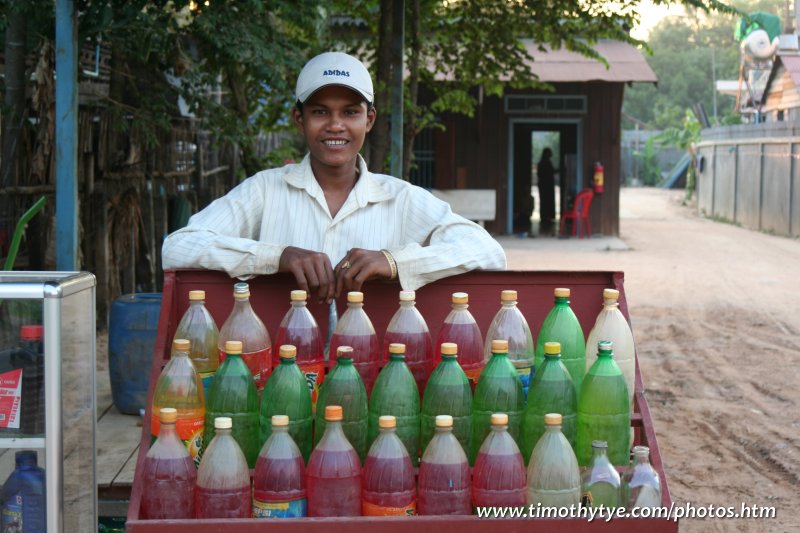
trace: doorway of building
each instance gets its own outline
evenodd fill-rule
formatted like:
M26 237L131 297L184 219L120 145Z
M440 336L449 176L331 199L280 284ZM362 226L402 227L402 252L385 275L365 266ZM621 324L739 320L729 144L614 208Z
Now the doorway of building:
M580 119L513 119L510 128L508 202L507 232L522 236L552 236L557 234L559 215L564 210L568 198L580 189L581 178ZM550 175L547 164L539 164L546 149L550 152L550 161L554 176Z

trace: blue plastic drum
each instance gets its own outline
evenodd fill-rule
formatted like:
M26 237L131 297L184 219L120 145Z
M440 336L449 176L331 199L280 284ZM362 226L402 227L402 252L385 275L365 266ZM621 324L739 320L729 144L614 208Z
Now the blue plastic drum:
M110 313L109 340L109 373L113 402L118 411L125 414L137 414L146 407L149 381L158 326L162 293L139 293L121 296L113 302Z

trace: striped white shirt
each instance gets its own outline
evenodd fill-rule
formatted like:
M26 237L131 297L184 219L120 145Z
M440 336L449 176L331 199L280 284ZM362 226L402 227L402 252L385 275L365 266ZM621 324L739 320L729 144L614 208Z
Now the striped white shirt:
M307 155L301 163L259 172L190 218L188 225L168 236L162 247L163 269L202 268L225 271L232 277L244 278L277 272L282 251L288 246L324 252L335 266L352 247L373 250L387 249L396 260L400 283L405 290L413 290L438 279L476 269L505 269L507 260L501 246L480 226L452 212L449 205L423 189L393 177L369 172L359 155L360 177L336 216L331 217L323 191L315 178Z

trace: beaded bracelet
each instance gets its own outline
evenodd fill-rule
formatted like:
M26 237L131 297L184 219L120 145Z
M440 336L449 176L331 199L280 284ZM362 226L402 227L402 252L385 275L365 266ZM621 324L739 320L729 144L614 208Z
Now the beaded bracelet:
M391 271L390 279L392 280L396 279L398 274L397 265L395 260L389 251L384 249L379 250L384 254L389 264Z

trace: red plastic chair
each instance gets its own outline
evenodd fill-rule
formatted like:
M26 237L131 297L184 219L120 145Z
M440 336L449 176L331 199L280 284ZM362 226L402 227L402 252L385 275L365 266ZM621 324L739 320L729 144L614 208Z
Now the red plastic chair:
M559 236L563 235L565 223L567 219L572 219L572 236L578 235L580 239L583 238L583 233L591 237L591 224L589 214L594 193L592 189L585 189L576 195L571 211L561 214Z

